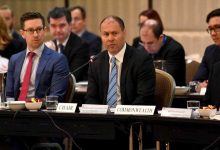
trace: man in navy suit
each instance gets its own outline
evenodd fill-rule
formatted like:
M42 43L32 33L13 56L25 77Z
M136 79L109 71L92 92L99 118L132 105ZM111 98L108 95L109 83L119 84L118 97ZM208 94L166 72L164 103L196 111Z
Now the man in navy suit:
M72 32L74 32L76 34L89 44L90 48L89 54L90 56L98 54L101 50L102 49L102 45L101 38L97 35L93 33L88 31L86 28L86 12L84 8L80 6L74 6L69 9L71 13L72 19Z
M40 13L36 12L28 12L23 14L20 20L21 26L21 32L22 36L26 41L27 45L27 49L12 56L9 62L9 66L7 75L6 88L6 97L13 97L16 99L18 99L23 82L28 62L29 62L28 56L30 52L34 52L32 68L29 85L28 91L27 98L33 98L31 97L40 98L44 98L46 94L49 95L55 95L59 96L59 101L63 100L68 84L68 78L63 78L69 74L68 64L66 59L64 55L55 52L44 45L43 43L45 32L45 21L43 17ZM45 92L48 91L48 93Z
M193 81L198 81L202 82L198 85L196 90L199 92L201 88L207 87L208 82L208 78L212 69L213 64L218 63L216 62L220 61L220 9L216 9L212 11L207 15L206 21L208 24L207 32L210 34L214 42L214 44L208 46L205 51L203 56L202 61L193 79Z
M71 32L71 22L72 20L70 11L66 8L62 7L56 7L49 11L47 18L49 24L50 30L50 32L54 38L53 43L55 46L55 50L65 55L68 61L70 71L73 72L77 82L80 81L87 80L88 65L82 68L75 72L73 71L75 70L84 64L89 61L89 55L88 53L89 49L89 45L85 42L79 37L75 34Z

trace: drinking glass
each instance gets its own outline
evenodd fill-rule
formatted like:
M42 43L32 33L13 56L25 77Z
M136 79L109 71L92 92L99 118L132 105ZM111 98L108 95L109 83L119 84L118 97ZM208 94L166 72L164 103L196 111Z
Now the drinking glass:
M166 61L164 60L154 60L154 65L155 69L159 69L165 71L166 71L166 66L165 65Z
M194 100L191 100L187 101L187 109L192 109L192 116L193 118L197 118L200 117L198 110L200 107L200 101Z
M58 96L54 96L50 95L51 96L46 96L46 109L49 110L56 110L58 103Z

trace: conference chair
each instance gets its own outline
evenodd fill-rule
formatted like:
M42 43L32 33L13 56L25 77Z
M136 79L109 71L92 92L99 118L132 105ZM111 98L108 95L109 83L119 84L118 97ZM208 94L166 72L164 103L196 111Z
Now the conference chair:
M71 103L72 102L75 91L76 84L76 80L74 75L70 73L69 76L69 81L67 90L66 94L64 98L64 102L67 103Z
M157 109L162 109L162 107L171 107L173 99L175 93L175 89L176 85L174 78L168 73L164 71L157 69L155 69L156 75L156 79L155 96L154 98L156 102Z
M200 63L194 60L188 59L186 59L186 83L188 83L193 80L193 78L194 76L197 71L200 64Z
M155 95L154 99L156 102L157 109L160 110L163 108L161 107L171 107L173 99L175 93L175 89L176 85L174 78L168 73L164 71L157 69L155 69L156 73L156 82ZM156 150L160 150L160 141L156 141ZM169 150L169 143L166 143L166 150Z

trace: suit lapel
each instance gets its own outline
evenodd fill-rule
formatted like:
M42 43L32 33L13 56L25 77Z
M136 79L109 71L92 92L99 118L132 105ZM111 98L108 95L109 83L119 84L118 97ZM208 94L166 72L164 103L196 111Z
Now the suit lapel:
M16 77L15 75L15 83L14 81L16 89L19 89L20 85L20 76L23 64L26 54L26 51L23 51L23 52L17 62L16 61L15 73Z
M50 59L49 56L51 52L47 50L49 49L45 46L41 56L39 62L36 74L35 86L36 90L39 84L40 78L40 76L46 65L49 59Z
M130 59L130 58L132 55L132 51L130 46L126 45L126 48L123 60L121 74L120 86L121 94L122 102L124 97L126 96L123 94L127 92L125 92L126 88L125 90L126 77L128 69L129 65L130 67L129 63L132 63Z

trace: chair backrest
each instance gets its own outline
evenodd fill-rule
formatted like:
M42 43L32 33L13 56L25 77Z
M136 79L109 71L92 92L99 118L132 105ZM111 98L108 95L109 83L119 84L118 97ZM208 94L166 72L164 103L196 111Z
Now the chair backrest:
M176 85L174 78L168 73L164 71L157 69L155 69L156 73L156 83L155 94L155 98L157 109L161 109L163 107L171 107L173 99L175 93L175 89Z
M188 83L193 80L193 78L194 76L197 71L200 64L200 63L194 60L188 59L186 59L186 83Z
M66 94L64 98L64 102L69 103L71 103L73 99L74 94L75 92L76 80L74 75L70 73L69 78L68 88Z

